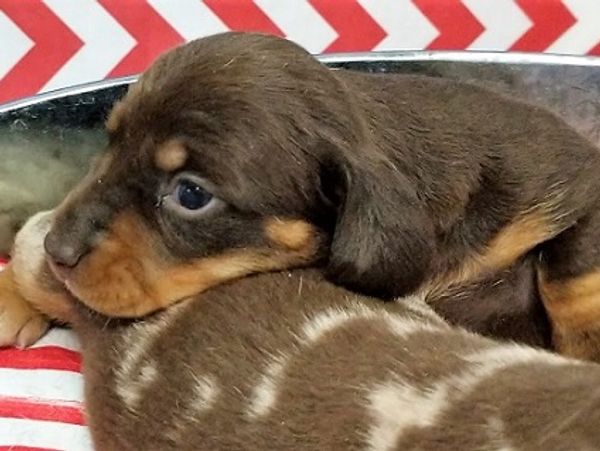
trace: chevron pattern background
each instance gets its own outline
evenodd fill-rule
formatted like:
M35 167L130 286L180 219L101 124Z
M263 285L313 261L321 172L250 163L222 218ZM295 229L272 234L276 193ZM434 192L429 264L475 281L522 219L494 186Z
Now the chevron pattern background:
M0 0L0 103L26 96L75 84L141 72L162 52L183 42L226 30L255 30L283 36L299 43L312 53L404 49L521 51L600 56L600 0ZM89 434L84 424L79 348L73 336L56 328L33 348L26 351L0 349L0 450L91 449Z
M148 66L157 55L171 47L198 37L228 30L256 30L284 36L299 43L313 53L402 49L529 51L584 55L600 55L600 2L593 0L0 0L0 102L79 83L138 73Z

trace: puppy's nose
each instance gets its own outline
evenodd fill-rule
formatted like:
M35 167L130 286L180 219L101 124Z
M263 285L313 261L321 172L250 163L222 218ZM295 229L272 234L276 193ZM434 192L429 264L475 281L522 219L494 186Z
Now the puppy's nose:
M89 252L89 247L82 244L76 245L75 243L60 239L57 234L50 231L46 236L44 240L44 246L46 253L52 260L56 264L64 267L71 268L75 267L84 255Z

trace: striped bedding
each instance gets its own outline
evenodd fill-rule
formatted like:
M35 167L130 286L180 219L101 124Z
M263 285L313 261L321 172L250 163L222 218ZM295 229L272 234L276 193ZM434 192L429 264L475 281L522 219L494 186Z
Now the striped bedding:
M92 450L91 441L84 421L82 404L83 394L83 382L81 372L81 358L77 341L70 331L62 329L53 329L37 344L26 350L7 348L0 349L0 450L30 451L37 450ZM0 269L6 264L0 259Z

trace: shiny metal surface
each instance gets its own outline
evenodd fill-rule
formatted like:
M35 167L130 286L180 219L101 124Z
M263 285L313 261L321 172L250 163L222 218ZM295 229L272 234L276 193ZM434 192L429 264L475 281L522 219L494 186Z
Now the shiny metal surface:
M458 79L486 86L500 92L513 95L549 108L562 115L576 128L600 143L600 131L595 123L600 99L600 58L540 54L483 52L443 52L405 51L401 52L382 52L321 55L317 58L333 69L357 70L374 73L417 73ZM0 127L7 127L13 130L59 126L66 127L100 127L112 103L124 93L127 86L135 80L134 76L91 83L46 93L0 106Z

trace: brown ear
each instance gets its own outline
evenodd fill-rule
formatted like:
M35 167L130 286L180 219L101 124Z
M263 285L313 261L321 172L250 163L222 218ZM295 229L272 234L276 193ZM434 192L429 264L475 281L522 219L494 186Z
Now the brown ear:
M412 292L420 286L428 276L435 245L435 237L433 225L409 180L396 169L383 162L369 168L362 168L355 164L345 163L343 170L343 193L331 245L327 273L331 280L361 293L384 298L401 296Z

